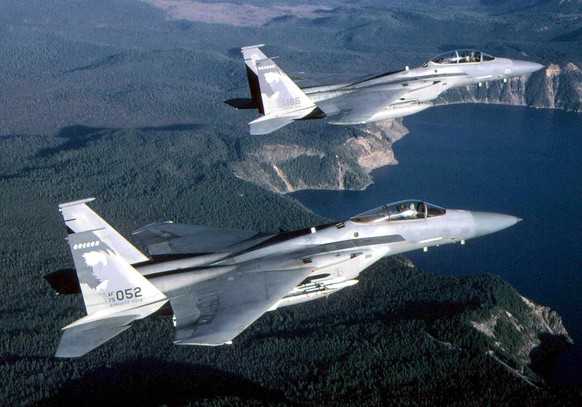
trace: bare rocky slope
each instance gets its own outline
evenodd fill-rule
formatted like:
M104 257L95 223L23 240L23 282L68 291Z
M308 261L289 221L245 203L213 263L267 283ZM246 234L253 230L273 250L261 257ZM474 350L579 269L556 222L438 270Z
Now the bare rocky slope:
M353 136L346 139L343 143L331 147L327 145L321 148L306 147L298 144L289 144L269 143L259 146L245 155L242 160L231 164L235 175L240 178L260 185L277 193L288 193L303 189L364 189L372 183L371 171L384 166L398 164L391 145L409 132L399 119L364 125L354 132Z
M539 108L563 109L569 111L582 112L582 71L579 64L572 62L565 62L558 64L549 64L545 69L528 76L524 76L508 80L507 83L496 82L479 86L469 86L450 90L444 94L437 100L436 104L458 103L465 102L488 103L529 106Z
M513 308L520 311L516 316L510 310L498 305L489 308L485 314L470 321L471 325L490 340L492 354L498 354L511 358L521 367L532 365L532 357L541 347L548 346L544 341L546 337L560 338L563 345L572 344L573 342L565 328L559 315L548 307L536 304L527 298L520 296L521 302L517 302ZM520 338L516 340L510 338Z

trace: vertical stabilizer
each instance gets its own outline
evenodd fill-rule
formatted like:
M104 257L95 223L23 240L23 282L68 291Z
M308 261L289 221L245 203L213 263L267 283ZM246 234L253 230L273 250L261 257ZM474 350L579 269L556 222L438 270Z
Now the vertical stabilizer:
M82 294L88 314L100 313L116 313L166 299L165 295L159 291L143 276L136 270L112 247L99 238L96 231L87 231L69 235L68 240L77 273Z
M318 108L300 88L277 66L271 58L254 61L259 83L261 103L264 115L249 123L251 135L267 134L293 122L307 117Z
M118 254L130 264L135 264L150 260L137 249L105 221L90 208L85 204L94 200L94 198L88 198L86 199L59 204L59 209L70 233L78 233L88 231L94 231L98 238L111 247L115 247Z
M245 61L246 66L256 75L258 74L256 67L256 61L267 59L267 56L259 49L265 45L263 44L254 45L240 48Z
M275 63L271 58L255 61L259 80L259 84L265 115L273 115L286 116L301 111L304 117L317 107L309 98Z
M238 108L256 107L263 116L249 123L251 135L267 134L295 121L308 117L313 118L312 112L316 112L318 117L323 114L304 92L276 65L273 59L269 58L259 49L264 44L258 44L241 48L244 57L249 85L252 99L250 103L234 99L224 102Z
M253 106L256 106L260 113L265 114L262 102L259 85L258 75L255 61L267 58L259 49L261 47L265 44L260 44L241 48L245 62L247 77Z
M63 328L63 334L56 353L56 357L79 357L109 340L130 327L132 321L144 318L158 310L168 301L167 297L133 267L127 259L128 248L140 253L120 235L96 214L85 205L86 200L60 205L60 209L71 232L67 238L75 266L86 310L88 315ZM96 224L104 227L93 230L82 230ZM116 243L123 247L123 253L116 247Z

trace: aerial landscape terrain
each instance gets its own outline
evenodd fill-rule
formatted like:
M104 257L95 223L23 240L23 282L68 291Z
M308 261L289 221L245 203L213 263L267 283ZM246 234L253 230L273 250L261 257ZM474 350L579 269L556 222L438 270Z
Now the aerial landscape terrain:
M360 275L359 284L324 299L267 313L227 347L174 347L171 315L144 320L80 360L54 359L62 327L84 315L81 296L56 294L44 278L54 271L73 267L58 203L96 196L93 208L125 236L148 223L170 220L181 223L272 232L310 227L330 221L299 202L292 193L303 190L364 191L374 184L373 171L400 163L392 146L415 136L407 118L355 126L331 126L318 121L299 122L266 135L249 136L248 122L256 118L256 112L236 111L222 101L249 95L240 47L260 43L286 72L370 74L418 66L439 53L463 47L480 49L489 54L538 62L545 68L529 76L498 83L451 90L437 100L430 117L449 123L461 119L445 116L453 104L471 102L560 110L566 113L582 137L582 1L524 0L509 2L487 0L375 1L243 1L135 0L90 2L64 0L15 2L0 0L0 55L1 59L0 100L0 282L4 299L0 307L0 373L3 379L0 400L5 405L198 405L269 404L292 405L346 404L395 405L582 405L582 380L564 382L554 372L565 351L579 345L581 304L563 320L552 304L523 293L497 274L471 274L474 258L463 275L426 271L404 256L387 257ZM504 189L497 191L505 201L520 199ZM578 253L566 260L580 271ZM565 173L561 179L578 180L579 174ZM580 191L580 181L572 181L571 191ZM393 200L411 198L392 191ZM431 173L434 184L447 181ZM527 151L527 140L516 143ZM487 239L495 246L497 234Z

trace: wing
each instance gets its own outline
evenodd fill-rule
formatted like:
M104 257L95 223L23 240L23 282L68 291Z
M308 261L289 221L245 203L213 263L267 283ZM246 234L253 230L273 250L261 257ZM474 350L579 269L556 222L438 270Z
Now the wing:
M268 134L292 123L295 121L305 117L307 113L304 111L298 111L282 117L278 117L262 116L254 120L249 123L250 127L250 135L261 135Z
M251 246L271 236L263 233L251 230L214 228L210 227L179 224L165 222L163 223L151 224L141 228L133 233L134 239L139 243L146 246L148 253L152 256L172 254L197 254L212 253L227 250L236 245L239 250L247 244Z
M379 89L376 87L368 90L360 90L335 98L323 101L318 103L318 107L326 113L329 119L331 124L357 124L366 123L371 117L380 112L406 94L408 90L401 87L393 89Z
M363 75L335 73L332 74L328 73L315 73L298 72L289 74L290 78L302 89L313 87L325 86L341 84L350 84L362 82L378 76L374 74L368 75Z
M185 345L222 345L231 341L309 275L313 268L298 268L294 269L252 272L233 272L221 277L200 283L183 295L170 300L176 320L175 325L176 330L175 343Z

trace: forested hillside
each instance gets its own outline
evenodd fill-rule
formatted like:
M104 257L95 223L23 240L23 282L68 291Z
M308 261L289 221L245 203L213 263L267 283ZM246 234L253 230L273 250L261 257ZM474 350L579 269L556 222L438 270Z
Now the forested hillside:
M470 0L336 2L333 6L273 0L231 4L207 1L201 14L197 1L15 1L0 0L0 95L0 283L3 300L0 305L0 403L6 405L162 405L268 403L287 405L352 404L390 405L395 404L460 405L484 404L582 405L581 390L556 388L542 379L551 369L553 358L569 341L557 315L526 302L506 283L491 275L461 278L425 274L403 258L389 258L363 274L359 284L321 301L271 312L242 334L230 348L174 347L171 317L145 320L81 360L53 359L61 328L84 315L80 296L57 296L43 278L55 270L72 267L57 203L93 196L98 199L91 206L124 235L148 223L167 220L212 226L274 231L308 227L325 221L292 200L241 179L243 170L262 174L266 185L283 192L306 185L363 188L371 182L366 170L394 159L388 146L407 131L398 123L386 133L371 134L369 128L329 126L317 121L300 123L264 137L249 137L247 122L256 117L254 112L235 111L223 104L225 99L248 96L240 46L264 42L285 71L364 73L382 72L417 65L443 50L468 46L511 58L524 58L560 68L538 73L512 95L482 88L478 94L493 101L578 110L582 54L578 2L524 0L513 3ZM472 89L444 101L473 100ZM275 165L287 178L288 185L277 175Z
M446 404L457 402L511 403L526 399L541 404L578 404L580 394L547 386L541 379L545 370L531 369L532 361L546 370L553 354L569 341L558 317L538 319L528 304L507 284L492 275L460 278L425 274L402 258L390 258L363 274L359 284L321 301L268 313L239 337L231 347L174 347L171 318L161 317L144 321L83 358L72 360L53 359L62 327L84 315L81 297L56 295L43 277L59 269L73 266L65 240L66 231L56 207L59 202L95 195L94 209L125 235L147 223L171 219L179 222L272 231L312 226L324 221L292 201L233 177L225 162L237 155L236 141L202 128L123 130L75 127L65 129L57 136L16 136L0 139L3 154L0 196L3 237L0 241L0 281L3 291L0 358L3 383L0 398L5 404L113 404L176 405L211 402L221 405L253 402L291 404L348 403L382 405L400 403ZM551 354L539 358L531 351L539 344Z

